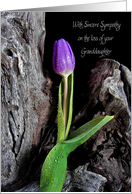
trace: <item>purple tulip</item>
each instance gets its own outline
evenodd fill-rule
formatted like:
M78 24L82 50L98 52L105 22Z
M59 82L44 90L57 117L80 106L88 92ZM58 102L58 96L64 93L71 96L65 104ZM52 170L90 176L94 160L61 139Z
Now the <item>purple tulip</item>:
M53 68L56 73L62 76L64 76L68 77L73 71L75 67L75 58L72 50L71 47L68 42L63 39L59 39L57 42L56 40L54 44L53 61Z

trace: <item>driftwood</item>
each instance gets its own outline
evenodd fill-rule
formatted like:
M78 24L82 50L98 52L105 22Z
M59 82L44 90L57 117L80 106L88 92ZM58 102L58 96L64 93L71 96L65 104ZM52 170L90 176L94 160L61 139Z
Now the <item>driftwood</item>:
M55 86L48 73L44 68L43 60L44 52L45 30L45 14L41 12L14 12L10 13L6 12L2 12L1 18L2 26L2 38L1 42L2 47L1 84L1 132L1 145L2 149L1 154L1 184L2 191L10 192L12 191L35 192L39 191L39 183L41 168L45 158L56 142L57 126L56 120L57 110L57 99L58 87ZM110 59L103 59L96 64L95 68L91 70L91 75L88 81L88 87L83 94L79 94L74 97L73 121L71 126L70 133L86 122L94 118L104 115L115 115L114 119L103 127L85 143L68 156L68 168L65 183L62 191L85 191L89 192L102 191L110 191L114 192L121 191L130 191L130 170L131 154L130 149L131 145L130 130L131 92L131 75L129 69L120 63ZM80 106L79 102L83 102Z
M2 176L2 191L14 191L19 188L29 180L27 178L30 171L32 171L31 166L37 155L39 147L39 136L42 128L46 128L48 120L49 122L51 104L50 89L52 85L52 81L48 79L47 74L43 69L44 42L45 38L45 14L41 12L9 12L11 13L3 12L1 16L2 26L1 34L2 32L2 65L1 72L2 70L1 81L2 87L1 91L2 95L2 111L1 115L2 119L2 154L1 162ZM50 147L46 149L46 144L44 149L46 150L43 156L43 159L52 146L52 142L50 138ZM48 145L47 138L46 136L45 140ZM50 130L46 135L47 137Z

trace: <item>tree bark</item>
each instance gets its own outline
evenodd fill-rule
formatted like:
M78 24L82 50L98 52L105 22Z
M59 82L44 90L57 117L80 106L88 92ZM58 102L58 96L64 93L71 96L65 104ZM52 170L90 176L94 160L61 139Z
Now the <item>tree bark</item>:
M107 179L104 187L104 191L108 192L131 191L130 177L131 177L130 173L131 153L131 104L130 100L131 92L131 73L128 68L116 61L109 59L104 59L96 63L95 68L91 70L91 75L88 84L89 88L89 92L79 98L76 104L80 101L87 102L82 109L74 118L72 125L74 130L84 123L94 118L106 115L114 115L114 119L113 119L103 127L96 133L86 142L78 148L70 155L69 160L70 168L73 169L73 164L77 164L77 166L87 163L87 170L101 175ZM82 153L79 156L78 153Z
M1 122L1 126L2 133L1 138L2 142L1 163L2 175L1 173L2 183L2 191L14 191L20 188L29 181L26 177L28 177L31 171L31 166L36 157L36 149L38 149L40 141L39 136L43 127L45 130L51 114L51 94L50 90L52 83L43 67L44 44L45 38L45 13L41 12L2 12L1 16L2 28L1 32L2 34L2 46L1 53L2 51L1 73L1 83L2 87L1 92L2 96L1 99L2 103ZM48 151L52 146L52 141L50 146L43 154L43 160Z

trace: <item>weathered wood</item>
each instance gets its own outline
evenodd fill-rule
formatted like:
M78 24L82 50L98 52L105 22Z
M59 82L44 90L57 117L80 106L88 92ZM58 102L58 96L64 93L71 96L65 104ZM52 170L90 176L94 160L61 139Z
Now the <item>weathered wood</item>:
M1 65L1 87L2 101L1 124L2 136L1 134L2 150L1 154L2 184L2 191L13 191L22 187L23 183L28 181L26 178L31 168L32 163L36 157L34 153L40 142L39 136L42 128L46 128L47 123L49 120L51 112L50 110L51 106L51 102L50 89L52 85L52 82L46 73L43 66L44 45L45 37L45 13L41 12L2 12L1 15L1 41L2 45L1 50ZM48 148L46 152L44 156L47 154ZM37 172L37 165L36 170Z
M89 161L88 170L100 174L107 179L107 183L105 184L104 191L109 192L126 191L130 191L130 180L131 146L131 132L130 128L131 124L131 111L130 107L131 85L131 74L128 68L113 60L109 59L104 59L97 63L94 69L92 69L90 78L88 82L89 88L89 95L88 102L82 109L75 117L73 122L73 126L74 130L83 122L97 117L106 115L106 114L115 116L114 119L107 124L95 134L85 143L71 155L69 161L71 165L73 161L79 165L84 163L82 161ZM77 152L83 153L78 156ZM85 98L83 95L83 99L85 102ZM73 168L73 165L70 166Z
M65 192L103 192L104 186L107 181L108 180L104 177L98 174L91 172L87 170L88 166L87 163L86 165L80 166L72 171L67 171L65 182L62 192L64 191Z

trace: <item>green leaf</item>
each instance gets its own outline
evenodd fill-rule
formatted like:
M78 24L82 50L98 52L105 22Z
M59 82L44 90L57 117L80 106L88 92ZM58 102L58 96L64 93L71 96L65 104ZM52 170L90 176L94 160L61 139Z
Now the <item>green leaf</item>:
M58 130L57 139L57 143L58 143L64 140L65 134L64 124L63 109L62 105L63 103L63 89L64 91L63 86L64 85L63 82L64 82L62 78L62 80L60 84L59 89L58 104Z
M72 116L73 100L73 79L74 73L72 73L72 74L68 76L68 105L67 110L68 108L67 113L68 113L67 117L67 121L66 134L65 132L63 112L63 102L64 86L64 80L63 77L59 87L58 105L58 128L57 143L59 143L67 139L67 138L71 124L72 120Z
M68 106L69 104L68 108L67 125L65 137L65 141L67 139L68 135L72 120L72 114L73 110L72 112L73 108L73 82L74 78L73 80L74 76L74 73L72 73L68 78Z
M65 148L65 150L67 153L68 154L74 150L80 145L82 144L87 140L95 133L104 125L112 119L113 119L114 116L104 116L106 117L102 117L94 119L87 123L83 125L75 131L69 136L67 141L61 142L64 143L66 145Z
M66 174L67 162L67 157L69 154L71 152L86 141L87 140L98 130L105 124L113 118L113 116L107 116L99 118L98 118L91 121L85 124L79 128L69 136L68 140L62 142L57 144L49 153L43 165L41 173L40 187L40 191L43 192L61 192L64 182Z
M65 146L60 143L58 143L49 153L43 165L41 173L40 186L40 192L59 192L61 191L65 180L67 164L67 155L64 149L65 149Z
M41 173L40 186L40 191L43 192L60 192L62 189L64 182L66 174L67 162L67 157L68 155L65 150L65 144L60 143L65 140L67 138L71 123L72 119L72 115L73 97L73 72L68 78L68 110L66 134L65 133L64 126L63 107L63 100L64 86L64 82L63 77L59 87L58 106L58 127L57 144L49 153L43 165Z

